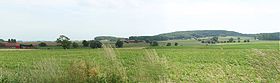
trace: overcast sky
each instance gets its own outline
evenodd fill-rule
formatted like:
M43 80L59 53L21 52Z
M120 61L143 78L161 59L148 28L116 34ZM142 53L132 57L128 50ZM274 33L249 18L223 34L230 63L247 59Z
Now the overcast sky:
M19 40L54 40L61 34L68 36L73 40L86 39L92 39L96 36L106 35L113 36L125 37L139 35L155 35L161 33L190 30L224 30L235 31L243 33L279 32L280 24L280 0L0 0L0 38L8 39L9 38L15 38Z

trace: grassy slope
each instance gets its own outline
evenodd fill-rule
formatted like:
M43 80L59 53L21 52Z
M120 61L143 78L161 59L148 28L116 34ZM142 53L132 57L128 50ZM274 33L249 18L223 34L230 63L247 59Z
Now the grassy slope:
M213 45L207 46L198 44L191 40L181 40L173 42L189 42L182 45L186 45L187 46L171 47L151 47L148 49L116 49L118 50L94 49L50 50L13 51L0 51L0 79L13 82L18 81L25 81L30 82L46 80L52 80L58 82L81 82L90 81L87 79L98 79L96 81L107 79L107 81L112 78L125 81L134 82L140 81L145 82L187 82L230 82L228 81L237 82L280 82L280 66L279 41L268 41L254 42L247 44L242 43L240 44ZM118 76L111 75L112 72ZM30 78L22 78L27 76Z

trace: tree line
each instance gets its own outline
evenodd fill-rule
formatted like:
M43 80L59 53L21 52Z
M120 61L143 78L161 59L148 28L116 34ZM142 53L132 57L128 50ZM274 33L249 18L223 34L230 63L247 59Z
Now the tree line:
M59 38L57 38L56 42L60 44L60 46L64 49L70 49L71 47L76 48L80 47L78 46L80 45L76 42L72 42L69 37L68 37L64 35L60 35ZM86 41L88 40L83 40L82 42L82 46L85 47L89 47L94 49L97 48L102 48L102 44L103 46L102 42L101 42L98 40L92 40ZM117 48L122 48L124 43L122 42L124 41L117 40L117 43L116 41L115 45ZM44 45L46 44L41 44Z
M227 40L223 41L219 41L219 38L217 37L213 37L211 38L206 40L200 39L196 39L196 40L201 42L202 43L212 44L219 43L238 43L242 42L240 37L237 38L237 40L236 42L234 38L230 38ZM244 42L250 42L250 40L248 39L244 40L242 41Z

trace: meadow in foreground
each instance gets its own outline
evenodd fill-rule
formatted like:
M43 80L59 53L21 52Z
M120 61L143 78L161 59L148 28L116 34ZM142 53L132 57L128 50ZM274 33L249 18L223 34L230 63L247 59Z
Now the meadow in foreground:
M110 47L106 47L101 49L78 49L64 50L60 49L50 50L36 50L14 51L0 51L0 82L8 83L13 82L31 83L35 82L39 83L46 82L56 83L67 82L77 83L78 82L95 82L102 83L111 82L115 83L124 82L280 82L280 65L279 42L265 42L248 44L230 45L211 45L209 46L199 45L188 47L189 46L169 47L150 47L142 49L125 48L121 49L114 49Z

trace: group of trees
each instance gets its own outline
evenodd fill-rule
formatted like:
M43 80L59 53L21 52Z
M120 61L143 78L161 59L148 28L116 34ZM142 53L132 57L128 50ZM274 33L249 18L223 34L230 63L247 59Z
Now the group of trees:
M80 45L76 42L73 42L73 43L69 40L71 39L63 35L62 35L58 38L57 38L56 42L60 44L60 46L61 46L65 49L70 49L71 46L71 44L73 48L78 48L79 46ZM87 40L83 40L82 42L82 46L84 47L97 48L102 48L102 44L103 45L100 41L96 40L92 40L88 41ZM124 43L123 42L123 41L118 40L115 44L117 48L122 48Z
M159 36L132 36L128 38L130 39L128 40L136 40L147 41L151 41L149 42L153 41L157 41L168 40L168 38L167 37Z
M17 42L16 39L8 39L8 42L11 43L16 43Z
M278 33L263 33L256 35L256 38L262 40L280 40L280 32L276 32Z
M6 40L0 39L0 42L4 42Z
M38 44L40 47L46 47L48 45L46 43L42 42Z
M205 40L198 39L196 40L201 41L201 43L215 44L216 43L234 43L238 42L239 44L241 41L242 40L238 37L236 42L235 39L233 38L229 38L228 41L220 41L219 42L218 37L212 37L211 39ZM242 42L251 42L249 41L251 40L247 39Z
M172 44L170 42L165 45L167 46L171 46ZM174 45L174 46L178 46L179 45L176 41Z

